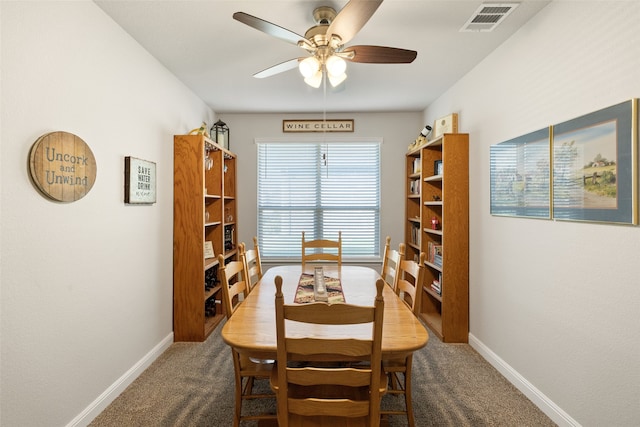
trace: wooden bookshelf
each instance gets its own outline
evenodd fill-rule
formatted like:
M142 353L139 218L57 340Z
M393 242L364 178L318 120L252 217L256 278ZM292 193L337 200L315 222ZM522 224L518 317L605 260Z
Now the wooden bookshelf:
M407 153L406 158L406 216L405 227L406 257L410 259L418 259L420 252L425 252L427 261L425 265L425 279L422 285L420 316L433 332L445 342L468 342L469 324L469 276L469 233L468 134L445 134ZM433 246L440 246L442 253L441 265L435 262L428 250ZM442 174L436 174L435 161L442 161ZM431 287L433 281L439 281L441 294ZM420 223L419 238L415 241L415 224ZM420 183L419 198L414 195L416 182Z

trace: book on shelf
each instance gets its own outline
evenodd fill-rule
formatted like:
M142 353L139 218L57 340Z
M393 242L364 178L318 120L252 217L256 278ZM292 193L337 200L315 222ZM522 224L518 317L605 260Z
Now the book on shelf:
M441 295L441 285L435 280L434 280L431 285L431 289L436 293L439 295Z
M429 241L427 247L427 261L439 267L442 267L442 263L443 249L442 245Z
M420 173L421 171L421 158L418 157L413 160L413 173Z
M431 284L431 289L439 295L441 295L442 289L442 273L439 273L438 278L439 279L434 279Z
M419 246L420 244L420 229L419 225L413 224L412 223L411 230L411 243L412 243Z
M417 195L421 194L420 193L420 181L418 180L411 180L409 186L409 188L410 194Z

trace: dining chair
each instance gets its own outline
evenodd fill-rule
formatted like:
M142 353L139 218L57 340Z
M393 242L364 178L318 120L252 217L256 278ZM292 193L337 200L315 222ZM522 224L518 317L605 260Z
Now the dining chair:
M384 252L383 263L381 271L381 276L385 281L395 292L396 290L399 277L398 270L400 266L400 262L405 258L405 244L400 242L398 251L390 248L391 237L387 236Z
M276 414L262 414L242 415L242 408L243 400L275 398L275 394L269 393L253 393L254 379L268 380L274 363L268 363L250 358L237 352L233 347L231 349L234 366L235 394L234 427L238 427L243 420L276 420ZM227 319L229 319L241 304L248 293L244 264L242 261L231 261L226 264L223 255L218 255L219 272L222 289L222 297Z
M277 396L279 427L306 425L357 426L378 427L380 422L380 400L386 389L387 380L381 365L381 347L384 304L382 293L385 285L383 279L378 279L376 285L377 291L374 306L359 306L341 303L331 304L320 302L301 304L285 304L282 289L282 277L276 275L275 282L276 288L275 305L276 309L277 357L271 378L271 385ZM310 332L318 325L327 325L331 328L339 328L340 334L333 337L320 337L303 334L287 335L287 323L292 321L308 324ZM366 338L349 338L348 332L352 327L362 331L363 324L368 324L372 334Z
M246 273L246 280L249 294L251 292L257 283L262 277L262 268L257 236L253 238L255 248L247 250L244 242L240 244L240 252L241 258L244 264L244 268Z
M385 410L380 412L384 415L406 415L409 427L415 427L411 395L412 353L408 357L392 359L383 361L383 366L385 371L389 378L390 385L388 391L389 395L400 395L404 397L404 410ZM419 257L419 261L409 260L402 260L399 265L398 274L399 278L396 289L396 293L398 296L417 317L420 309L420 300L422 289L422 285L424 278L424 264L426 255L423 251Z
M325 239L305 240L305 231L302 231L302 255L301 259L303 270L307 262L337 262L339 268L342 262L342 244L341 231L338 232L338 239L337 241Z

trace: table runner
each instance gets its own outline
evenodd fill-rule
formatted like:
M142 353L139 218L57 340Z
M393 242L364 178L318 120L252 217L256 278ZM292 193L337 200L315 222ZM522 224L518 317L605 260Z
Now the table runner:
M296 292L294 303L299 304L314 302L314 274L303 273L300 278ZM329 303L344 303L345 300L340 280L341 279L324 276L324 281L327 292Z

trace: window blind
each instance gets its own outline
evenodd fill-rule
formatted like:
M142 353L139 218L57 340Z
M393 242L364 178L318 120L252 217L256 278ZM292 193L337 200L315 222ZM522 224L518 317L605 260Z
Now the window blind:
M338 230L342 232L343 258L379 257L380 189L380 142L258 142L258 235L262 259L274 259L299 258L301 253L301 233L304 229L306 239L338 239Z

